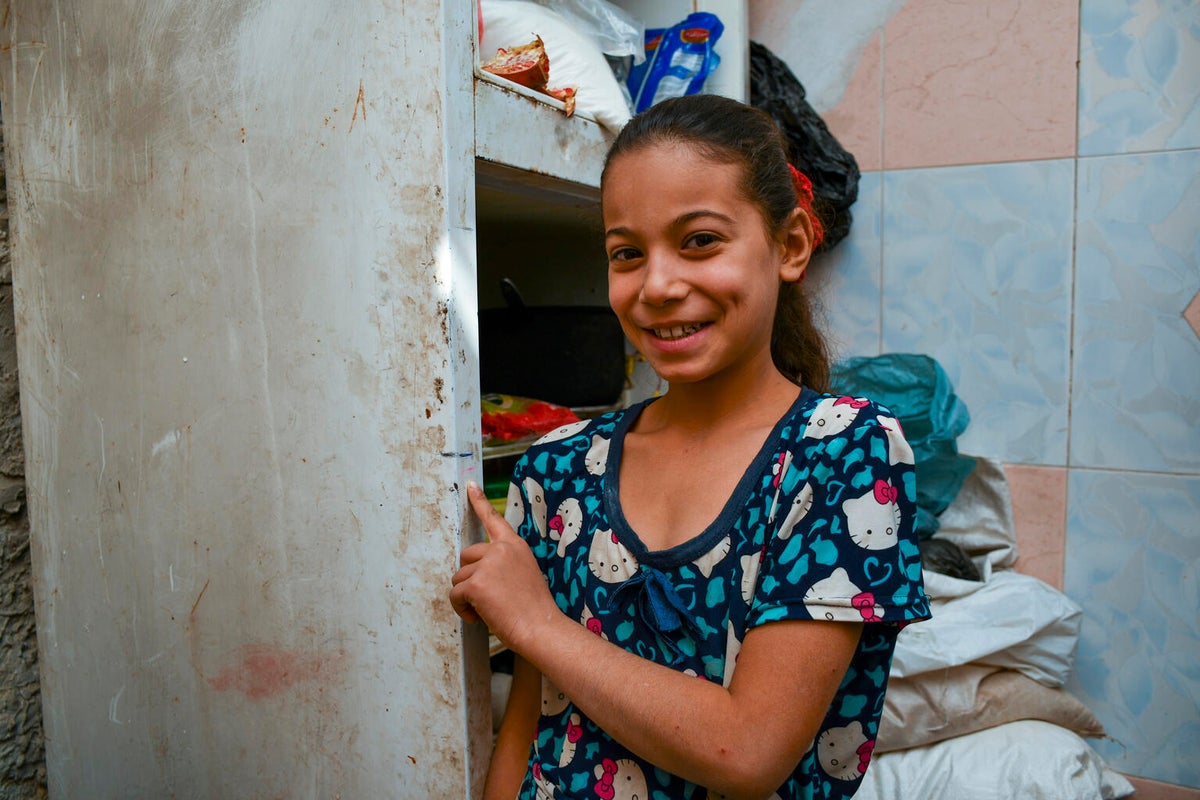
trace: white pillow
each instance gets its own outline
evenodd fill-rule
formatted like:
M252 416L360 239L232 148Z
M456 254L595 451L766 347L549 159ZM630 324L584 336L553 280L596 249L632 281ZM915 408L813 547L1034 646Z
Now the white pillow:
M573 29L562 16L551 9L523 0L481 0L484 32L478 55L482 62L489 61L500 47L509 48L531 42L536 35L542 38L550 66L549 88L576 87L576 113L592 119L617 133L632 116L620 87L607 61L596 42L590 37Z
M1135 788L1075 733L1047 722L1027 720L1007 724L922 747L881 754L873 757L854 800L893 800L897 798L918 798L928 800L1113 800L1131 795Z

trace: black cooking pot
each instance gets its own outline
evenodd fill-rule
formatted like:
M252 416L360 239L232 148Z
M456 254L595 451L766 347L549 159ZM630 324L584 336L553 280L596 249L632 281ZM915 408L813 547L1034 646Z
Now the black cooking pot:
M481 392L500 393L532 398L572 407L607 406L617 403L625 385L625 338L616 315L607 307L585 306L524 306L510 297L510 307L479 310L479 327Z

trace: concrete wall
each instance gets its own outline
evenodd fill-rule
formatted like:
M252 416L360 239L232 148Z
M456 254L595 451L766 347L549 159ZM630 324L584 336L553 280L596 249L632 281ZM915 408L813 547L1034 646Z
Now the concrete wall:
M0 149L0 800L27 800L46 796L46 779L29 540L29 529L24 498L24 457L22 447L10 252L8 242L8 209L4 186L4 163Z

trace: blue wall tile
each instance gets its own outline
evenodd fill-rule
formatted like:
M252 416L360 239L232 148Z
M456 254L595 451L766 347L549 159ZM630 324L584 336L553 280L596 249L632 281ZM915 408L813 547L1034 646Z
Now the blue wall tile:
M880 343L880 289L881 243L880 238L882 187L880 173L866 173L861 176L858 189L858 197L851 209L853 218L849 234L830 251L815 258L806 281L818 312L823 319L835 360L847 357L878 354Z
M1105 155L1200 146L1200 3L1183 0L1084 0L1081 6L1079 136L1079 155Z
M1200 473L1200 340L1181 314L1200 289L1200 151L1080 160L1071 440L1071 466Z
M1084 608L1083 625L1070 690L1097 714L1113 741L1092 741L1093 746L1118 770L1171 783L1200 787L1200 634L1200 574L1200 478L1071 469L1069 483L1065 592Z
M884 179L883 256L883 351L928 353L941 363L972 415L972 424L958 442L961 450L1016 463L1066 465L1074 168L1072 160L1047 161L887 172Z

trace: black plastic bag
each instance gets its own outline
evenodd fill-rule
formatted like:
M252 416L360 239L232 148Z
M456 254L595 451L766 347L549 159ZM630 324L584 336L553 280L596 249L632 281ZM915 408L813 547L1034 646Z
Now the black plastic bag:
M815 201L814 206L825 227L825 238L818 251L828 250L848 234L852 219L850 208L856 200L860 173L855 157L844 149L828 129L825 123L807 101L805 89L786 64L763 45L750 41L750 103L770 115L781 129L789 146L792 163L812 180Z

